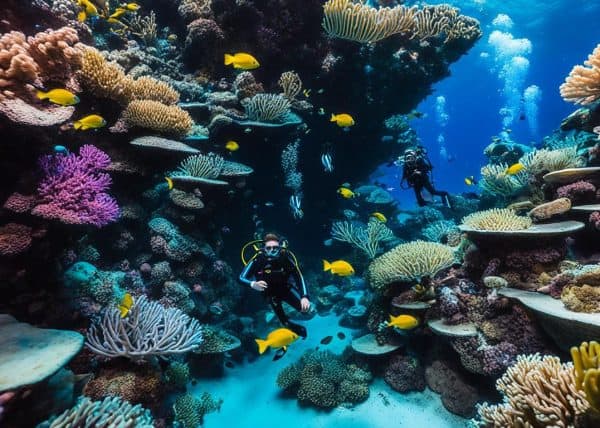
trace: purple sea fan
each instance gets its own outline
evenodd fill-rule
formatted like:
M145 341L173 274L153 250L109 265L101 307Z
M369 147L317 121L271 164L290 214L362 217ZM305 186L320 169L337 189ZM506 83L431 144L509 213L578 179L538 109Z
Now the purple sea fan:
M94 225L99 228L116 220L119 215L119 210L116 200L105 192L110 186L112 182L110 176L103 171L110 165L110 158L106 153L91 145L85 145L80 148L79 154L70 153L66 155L60 154L55 154L42 157L39 162L44 175L38 187L38 194L40 201L32 211L33 214L49 219L56 219L68 224Z

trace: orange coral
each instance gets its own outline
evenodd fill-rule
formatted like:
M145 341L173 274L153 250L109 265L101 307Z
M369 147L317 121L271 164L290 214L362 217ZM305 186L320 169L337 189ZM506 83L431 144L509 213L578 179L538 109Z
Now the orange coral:
M560 87L561 96L567 101L578 104L587 105L594 102L600 98L600 43L589 56L587 61L584 62L584 66L578 65L574 67L565 81Z

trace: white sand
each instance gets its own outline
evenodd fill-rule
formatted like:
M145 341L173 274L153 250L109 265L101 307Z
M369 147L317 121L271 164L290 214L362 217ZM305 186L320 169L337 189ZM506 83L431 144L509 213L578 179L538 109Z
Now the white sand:
M329 411L318 410L311 407L301 407L295 399L282 396L276 384L277 375L282 368L294 362L308 349L317 347L339 353L351 342L352 330L339 327L336 316L318 317L304 323L309 332L309 338L303 341L299 341L290 346L286 355L278 361L272 361L273 352L269 352L260 357L257 361L226 370L225 377L217 379L199 379L198 384L189 391L198 396L204 391L208 391L216 398L222 398L224 402L219 413L207 414L204 427L259 428L387 428L403 426L413 428L445 428L466 427L466 420L448 412L443 406L438 395L428 390L423 393L401 394L393 390L381 379L375 380L370 386L370 395L367 401L348 409L339 407ZM335 339L328 345L319 345L320 339L331 334ZM346 339L341 341L335 334L340 331L344 332ZM389 401L387 407L381 395Z

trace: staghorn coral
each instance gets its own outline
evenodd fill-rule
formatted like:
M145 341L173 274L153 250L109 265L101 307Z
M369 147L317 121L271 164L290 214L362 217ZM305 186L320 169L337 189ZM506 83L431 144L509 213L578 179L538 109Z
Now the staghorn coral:
M65 410L62 414L39 425L40 427L49 428L65 428L69 427L88 428L107 428L118 426L121 428L151 428L154 426L152 417L150 412L139 405L132 406L132 405L118 397L107 397L101 401L92 401L86 397L80 397L77 403L73 408Z
M417 11L417 7L408 8L404 6L397 6L393 8L386 7L377 9L363 3L350 0L328 0L324 5L324 17L321 25L330 36L362 43L371 43L376 42L398 33L413 33L415 29L415 15Z
M188 134L191 130L194 123L189 114L177 106L168 106L157 101L145 100L137 100L129 103L123 112L122 119L128 127L136 127L145 128L165 134L171 134L181 136Z
M282 95L276 94L267 94L259 93L250 98L242 99L242 104L249 119L254 121L267 122L283 122L290 112L291 105L289 100Z
M369 265L368 272L368 276L371 287L381 291L385 289L387 285L393 282L401 281L405 282L412 281L419 281L424 277L433 277L441 270L450 266L454 261L454 253L452 248L441 244L423 241L414 241L407 243L398 245L393 249L378 257Z
M570 351L573 362L575 375L575 384L578 390L584 392L587 400L589 404L595 411L600 412L600 391L598 382L600 377L600 344L594 340L590 342L584 342L578 347L572 347Z
M473 213L467 216L462 219L462 224L476 230L501 231L521 230L529 228L532 223L530 217L519 216L509 209L492 209Z
M560 297L566 308L572 311L576 312L595 313L600 312L600 288L585 284L581 286L573 285L568 285L562 289Z
M358 222L342 221L333 223L331 231L331 235L332 239L349 243L366 253L371 260L380 252L382 243L395 239L393 232L382 222L372 217L366 225Z
M515 364L509 368L496 384L498 391L504 395L504 403L497 405L492 405L485 403L477 406L478 418L475 422L480 426L515 427L558 427L563 428L572 427L576 416L584 413L589 406L584 394L576 388L575 372L571 363L561 364L559 357L534 355L519 355Z
M584 62L584 66L576 65L571 71L565 82L560 87L560 93L564 100L578 104L586 105L591 104L600 98L600 43L588 57L587 61Z
M142 296L138 298L125 318L121 318L119 310L113 306L106 309L101 322L94 322L88 331L86 345L90 349L97 354L110 358L121 356L136 360L143 359L158 355L180 354L194 350L202 343L202 330L198 321L189 317L179 310L174 308L166 308Z

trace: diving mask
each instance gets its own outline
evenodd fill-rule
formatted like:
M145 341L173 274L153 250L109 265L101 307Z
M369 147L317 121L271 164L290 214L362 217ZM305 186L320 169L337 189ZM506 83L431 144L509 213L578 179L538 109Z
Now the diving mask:
M277 257L280 253L281 249L281 245L265 245L264 248L265 254L269 257Z

